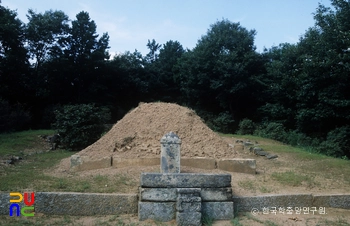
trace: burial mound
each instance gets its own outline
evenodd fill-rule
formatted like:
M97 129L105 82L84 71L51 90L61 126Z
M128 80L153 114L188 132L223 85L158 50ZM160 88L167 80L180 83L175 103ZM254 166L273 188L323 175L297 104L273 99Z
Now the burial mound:
M181 150L181 156L186 157L209 157L218 159L223 157L234 158L234 150L214 132L209 128L205 124L194 111L176 104L156 102L158 103L142 103L126 115L112 127L112 129L96 142L78 153L80 156L88 156L92 159L97 159L103 157L110 156L122 158L139 158L160 157L160 140L164 134L172 131L178 135L182 141Z

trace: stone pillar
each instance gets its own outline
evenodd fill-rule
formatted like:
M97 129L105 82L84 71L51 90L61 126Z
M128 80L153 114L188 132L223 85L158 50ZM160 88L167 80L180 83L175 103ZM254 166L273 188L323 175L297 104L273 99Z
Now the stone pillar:
M160 166L161 173L180 173L180 159L181 155L180 150L181 144L181 140L175 133L171 132L169 132L162 137L160 141L161 145L161 161Z

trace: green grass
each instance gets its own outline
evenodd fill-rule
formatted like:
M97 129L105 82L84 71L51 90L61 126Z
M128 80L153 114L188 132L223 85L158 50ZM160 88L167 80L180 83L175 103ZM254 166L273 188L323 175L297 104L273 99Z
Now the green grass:
M325 219L320 222L325 224L324 225L340 226L350 226L350 222L344 218L340 218L336 220L329 220Z
M22 157L23 159L14 165L4 166L0 166L0 191L23 191L27 190L36 191L59 191L82 192L99 192L103 193L120 192L128 192L133 188L137 188L137 182L128 178L126 174L105 176L99 175L82 178L79 177L78 173L73 174L68 177L58 177L49 175L45 173L49 171L51 167L59 163L59 161L70 156L75 153L66 150L58 149L54 151L47 151L43 145L42 139L38 135L46 135L55 133L51 130L31 130L27 131L5 134L0 134L0 158L6 159L8 155L17 155ZM35 154L29 155L23 152L24 149L33 149Z
M284 172L272 173L271 177L275 180L284 185L295 187L301 186L303 185L309 188L319 187L321 185L320 183L315 181L315 177L309 174L310 175L306 175L294 172L295 171L286 171L288 172Z
M251 180L245 180L243 181L239 181L238 184L241 188L252 191L253 192L257 191L256 190L256 188L254 184Z
M13 165L3 167L0 176L1 183L0 184L0 190L3 191L22 191L26 189L33 189L37 191L47 191L47 188L53 187L57 184L59 180L65 180L49 176L44 174L44 171L49 168L56 164L62 159L68 157L73 153L63 150L59 150L54 152L48 152L40 154L36 154L24 157L22 161Z
M269 139L251 135L219 134L220 136L229 137L233 137L244 140L248 139L252 141L257 141L262 148L267 152L281 156L287 155L292 158L297 162L300 163L298 169L292 169L296 172L292 172L281 174L283 175L276 174L273 176L277 179L292 186L299 186L300 181L304 181L311 187L316 185L312 179L312 178L297 173L297 171L302 172L306 172L310 175L318 175L322 177L330 179L335 178L343 179L347 183L350 185L350 161L342 159L330 157L322 154L316 153L311 149L306 147L295 147L290 145L286 145L276 141ZM291 182L287 182L282 180L281 176L285 175L286 179L291 179Z
M29 130L27 131L26 131L11 133L0 134L0 156L18 154L25 149L32 148L37 148L37 145L35 141L37 140L39 135L51 135L55 133L55 131L51 130Z
M281 183L281 184L295 187L296 186L301 186L303 182L310 184L312 183L312 178L306 175L302 175L294 172L292 171L288 171L286 172L272 173L271 177L275 180Z

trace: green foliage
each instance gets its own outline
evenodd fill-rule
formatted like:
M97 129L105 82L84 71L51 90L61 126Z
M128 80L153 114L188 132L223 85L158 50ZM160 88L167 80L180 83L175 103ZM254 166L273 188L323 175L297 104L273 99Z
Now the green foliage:
M38 72L43 61L47 60L48 56L53 53L58 49L63 47L64 38L67 36L69 27L68 22L69 21L68 16L61 11L54 11L50 10L43 13L37 13L29 8L27 17L29 21L26 26L26 36L28 44L28 49L31 56L35 61L34 67Z
M237 23L224 19L215 22L199 40L194 48L185 50L179 42L170 40L164 44L157 43L153 38L147 41L149 52L145 57L137 50L115 56L113 60L109 60L108 46L109 38L107 32L100 36L96 33L97 25L90 17L88 12L79 12L74 19L69 19L64 12L51 10L39 13L29 9L26 24L19 20L16 12L0 6L0 131L23 129L31 118L31 126L47 128L52 119L53 107L67 104L96 103L100 106L109 106L112 112L114 121L120 119L130 108L134 107L141 101L146 102L157 101L174 102L195 109L214 131L231 132L237 129L240 134L252 134L254 130L260 135L334 156L348 158L350 154L346 143L347 129L339 129L350 124L350 75L350 11L349 2L345 0L331 0L333 8L328 8L320 4L314 14L315 25L307 30L296 44L283 43L266 50L262 53L257 53L254 44L255 30L249 30ZM253 119L257 125L263 123L260 127L254 128L254 124L245 118ZM74 147L83 141L71 142ZM30 109L30 114L24 109Z
M233 130L233 125L234 121L232 115L227 112L222 112L217 115L214 114L210 112L204 111L197 111L197 113L205 122L208 126L210 128L215 131L225 133L231 133Z
M282 123L272 122L267 122L269 123L265 123L259 126L256 132L257 135L268 138L284 142L287 134L285 128Z
M350 128L349 126L345 126L343 127L337 128L331 131L327 134L327 139L321 143L319 147L318 148L319 152L332 156L337 157L344 157L346 160L346 157L350 157Z
M61 142L65 144L68 149L74 150L78 150L84 148L99 139L101 134L104 132L104 125L110 118L110 113L108 109L104 108L99 108L92 104L83 104L79 105L67 105L63 107L61 111L55 111L56 119L54 126L61 137Z
M16 131L24 129L28 126L31 118L30 113L26 110L24 108L21 104L17 104L11 107L8 101L2 100L0 97L0 133L5 132Z
M260 72L262 66L259 55L255 51L254 42L255 30L248 30L237 23L230 22L229 20L221 20L212 25L206 34L198 42L194 49L183 54L177 65L176 81L181 84L181 90L184 101L188 106L217 114L223 112L224 114L217 119L221 123L228 111L232 117L236 111L243 115L241 108L246 109L245 104L250 102L252 98L252 89L258 89L253 77ZM237 120L235 117L231 119Z
M244 119L240 121L239 126L239 130L236 132L241 135L246 135L248 134L252 135L254 132L256 128L256 126L254 122L252 120L248 119Z
M203 226L212 226L214 222L214 219L208 216L205 215L201 217L203 218L201 219L202 223Z

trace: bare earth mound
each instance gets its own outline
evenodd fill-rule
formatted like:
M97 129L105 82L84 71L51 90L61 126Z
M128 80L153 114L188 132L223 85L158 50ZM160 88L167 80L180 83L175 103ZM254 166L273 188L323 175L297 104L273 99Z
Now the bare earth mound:
M79 155L84 156L88 156L93 159L109 156L127 158L135 158L160 157L160 139L167 133L172 131L178 135L182 140L181 151L181 156L186 157L210 157L219 159L222 158L231 158L235 157L234 150L214 132L204 124L200 117L196 115L194 111L176 104L166 103L142 103L126 115L114 125L112 129L99 140L80 152Z

